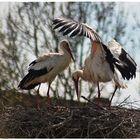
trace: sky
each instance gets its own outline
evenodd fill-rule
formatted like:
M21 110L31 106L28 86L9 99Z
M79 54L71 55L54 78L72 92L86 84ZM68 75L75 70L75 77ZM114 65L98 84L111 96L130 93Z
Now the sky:
M122 97L118 99L119 103L121 102L130 95L130 98L128 100L129 102L140 101L140 72L139 74L140 68L140 46L136 48L135 55L136 62L138 65L138 71L136 75L136 79L130 80L130 82L128 82L128 88L126 89L121 89L121 94L124 96L120 96ZM140 24L140 15L139 17L140 9L140 2L130 3L126 2L128 3L119 3L118 7L119 6L124 5L124 9L127 11L125 12L129 11L129 16L127 20L128 20L129 24L133 24L134 23L134 19L133 14L134 12L138 18L137 18ZM8 11L8 7L9 5L12 9L12 5L14 5L14 3L8 3L0 2L0 17L1 19L5 18L5 13L6 15ZM116 102L119 96L118 95L120 94L116 94L115 98L113 100L113 104L116 104ZM44 87L42 91L42 95L46 94L46 86L42 85L44 86L41 87L45 86ZM111 86L112 85L108 85L107 89L109 89L109 92L112 92L113 90ZM140 36L140 32L139 33L139 34L131 34L130 32L130 35L133 35L137 37L138 35ZM140 102L135 102L137 103L135 104L140 107ZM107 95L102 95L105 96L109 96ZM140 30L140 28L139 30L138 28L139 32ZM104 92L106 93L105 90Z

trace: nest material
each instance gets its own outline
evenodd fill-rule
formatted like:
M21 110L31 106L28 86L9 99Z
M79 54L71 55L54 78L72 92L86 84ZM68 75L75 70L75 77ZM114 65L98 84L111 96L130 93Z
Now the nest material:
M136 138L140 137L140 111L114 107L111 110L96 106L89 102L86 106L82 107L79 106L75 107L53 106L49 107L45 106L38 110L32 107L26 109L21 106L10 107L6 107L1 111L0 120L0 136L8 138Z

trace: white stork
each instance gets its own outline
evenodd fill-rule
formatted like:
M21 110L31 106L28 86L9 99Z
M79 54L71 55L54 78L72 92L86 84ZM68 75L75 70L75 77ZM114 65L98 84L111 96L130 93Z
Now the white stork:
M137 66L135 62L131 57L121 46L121 45L114 40L110 41L107 46L102 42L100 37L95 30L90 27L86 24L77 22L73 20L64 18L57 18L53 20L53 24L54 28L55 29L59 28L59 32L62 32L64 36L65 35L70 35L70 37L79 36L85 36L91 40L91 50L90 55L86 58L85 63L84 69L75 71L73 75L73 79L75 83L78 99L80 98L80 94L78 91L78 81L80 76L83 80L84 80L96 83L98 87L98 98L100 98L100 95L99 82L104 82L113 81L115 84L115 89L113 93L111 98L110 105L117 88L125 88L125 86L122 81L119 77L119 73L120 73L123 79L127 79L128 80L136 76L136 66Z
M35 60L29 64L28 74L22 79L18 86L20 89L29 90L34 88L38 85L40 86L41 82L42 83L48 82L49 86L48 84L47 98L49 99L49 90L52 82L58 74L67 68L71 62L71 60L72 58L74 62L74 58L71 51L69 42L65 40L64 40L60 42L60 46L61 52L57 53L49 53L39 57Z

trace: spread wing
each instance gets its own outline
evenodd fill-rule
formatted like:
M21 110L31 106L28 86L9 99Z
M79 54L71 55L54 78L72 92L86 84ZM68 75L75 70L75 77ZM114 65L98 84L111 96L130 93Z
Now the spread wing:
M91 41L95 41L99 43L99 46L100 44L102 48L103 47L106 59L108 62L112 71L114 72L114 67L113 63L114 64L116 60L115 61L114 57L106 45L103 44L100 37L97 32L86 24L82 23L80 23L76 21L70 19L62 18L57 18L53 20L53 29L59 29L58 31L63 33L63 35L69 35L70 37L77 36L84 36L91 39Z
M79 36L84 36L91 39L93 41L101 42L101 38L100 37L96 31L86 24L84 23L80 23L76 21L70 19L62 18L57 18L53 20L53 29L59 29L58 31L63 33L63 35L69 35L70 37Z
M118 42L114 41L110 42L110 46L109 44L108 46L103 44L100 37L96 31L86 24L84 23L80 23L76 21L70 19L62 18L57 18L53 20L53 29L59 29L58 31L63 33L63 35L69 35L70 37L79 36L84 36L91 39L93 41L95 41L101 43L102 48L103 47L106 59L108 62L112 71L114 72L114 67L115 65L120 72L123 78L125 79L125 78L129 80L131 78L135 77L136 75L136 64L135 62L127 52L122 48ZM113 46L116 46L117 49L115 51Z
M125 80L125 77L128 81L131 77L131 79L135 77L136 75L136 69L137 65L133 58L125 51L119 43L114 40L111 40L108 44L108 48L109 48L111 52L117 60L117 62L115 64L118 69L122 75L122 76Z

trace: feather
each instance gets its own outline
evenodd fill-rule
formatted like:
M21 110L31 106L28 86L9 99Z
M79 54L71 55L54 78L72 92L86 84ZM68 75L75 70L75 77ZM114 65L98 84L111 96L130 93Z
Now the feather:
M33 88L39 84L41 83L37 83L32 85L33 84L26 86L24 85L28 85L26 84L32 81L32 80L38 77L48 73L49 71L48 72L47 68L42 68L44 69L36 70L30 69L28 73L21 81L18 86L19 88L24 89L28 89L26 90L31 89Z
M126 52L118 42L113 39L108 43L108 48L109 48L115 59L116 57L117 61L117 62L114 63L117 68L120 72L123 78L129 80L131 77L131 79L135 77L136 75L136 67L137 65L130 55Z
M101 39L97 32L89 26L87 24L83 23L79 23L76 21L70 19L62 18L57 18L53 20L53 22L54 28L52 29L56 29L62 27L59 31L60 32L62 32L64 36L65 35L70 35L70 37L79 36L86 36L86 37L91 39L93 41L99 41L100 43ZM67 27L67 32L66 30Z

